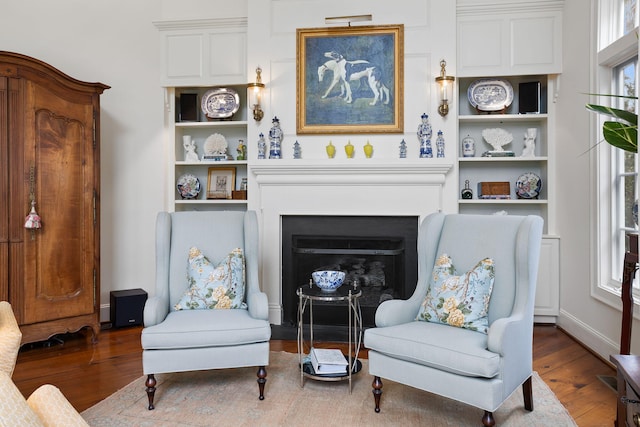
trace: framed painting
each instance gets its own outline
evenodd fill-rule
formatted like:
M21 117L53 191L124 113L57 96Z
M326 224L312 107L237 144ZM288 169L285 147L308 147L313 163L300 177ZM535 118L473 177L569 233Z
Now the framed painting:
M219 167L210 167L208 170L207 199L232 199L232 192L235 188L236 169L232 167L231 168Z
M403 90L404 26L396 25L297 29L297 134L314 134L403 133Z

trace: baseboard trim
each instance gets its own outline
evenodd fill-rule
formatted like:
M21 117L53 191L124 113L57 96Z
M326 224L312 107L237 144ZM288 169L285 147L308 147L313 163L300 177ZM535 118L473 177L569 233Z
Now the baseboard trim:
M557 326L579 343L588 350L611 366L614 366L609 360L610 354L619 354L619 344L610 340L609 338L603 335L567 312L560 310Z
M99 319L100 323L106 323L110 322L110 304L101 304L99 309L100 311Z

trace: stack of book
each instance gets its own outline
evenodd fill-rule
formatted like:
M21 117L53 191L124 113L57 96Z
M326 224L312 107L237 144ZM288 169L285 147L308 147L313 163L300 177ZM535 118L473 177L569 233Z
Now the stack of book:
M310 354L311 363L316 374L322 375L323 374L346 374L348 363L341 351L336 349L320 349L312 348Z
M487 151L482 154L482 157L515 157L515 153L512 151Z

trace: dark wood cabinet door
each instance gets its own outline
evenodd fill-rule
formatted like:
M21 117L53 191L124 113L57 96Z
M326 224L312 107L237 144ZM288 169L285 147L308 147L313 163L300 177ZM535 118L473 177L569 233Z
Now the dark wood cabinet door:
M91 97L85 94L59 94L36 82L29 81L26 85L27 107L25 111L24 178L23 195L27 200L32 185L37 210L42 219L42 228L33 232L25 229L23 242L24 308L22 323L33 323L93 313L96 308L95 282L97 273L95 199L97 185L94 136L94 111Z

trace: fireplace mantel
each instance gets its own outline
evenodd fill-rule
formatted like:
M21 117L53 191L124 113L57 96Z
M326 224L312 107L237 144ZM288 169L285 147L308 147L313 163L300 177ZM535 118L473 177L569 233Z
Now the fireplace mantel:
M447 173L452 167L451 163L436 162L435 159L423 159L423 161L414 161L406 159L399 159L395 161L368 160L360 163L348 160L308 161L301 159L291 161L275 160L266 160L250 166L258 185L272 185L276 184L303 185L348 184L357 185L424 185L443 184Z
M431 213L446 209L444 191L447 175L454 165L441 159L298 159L258 160L248 165L256 184L251 186L256 193L250 198L249 208L258 211L261 223L261 287L267 293L270 308L269 317L272 324L280 325L282 321L282 265L281 222L282 216L287 215L415 216L420 219Z

